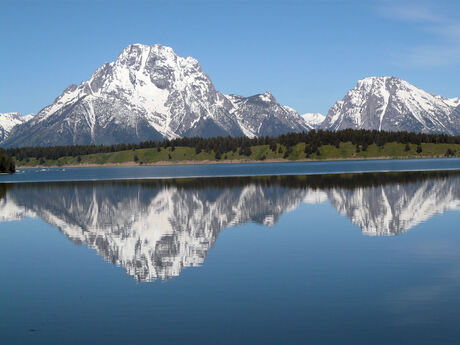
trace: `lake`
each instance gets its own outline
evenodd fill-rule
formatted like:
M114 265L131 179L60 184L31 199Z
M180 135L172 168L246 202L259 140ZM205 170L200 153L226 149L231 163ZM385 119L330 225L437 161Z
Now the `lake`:
M353 168L348 162L312 163L233 165L227 174L240 176L226 177L221 165L196 167L184 165L182 172L175 167L111 168L35 170L0 177L6 183L0 184L0 338L2 344L450 344L458 343L460 315L460 172L459 159L359 163ZM191 171L208 178L172 178ZM366 172L342 174L348 168ZM274 169L287 176L272 176ZM395 171L382 173L371 172L379 169ZM442 166L445 171L431 171Z
M18 173L11 175L0 175L0 183L15 182L13 183L29 182L84 181L105 180L157 178L206 177L257 176L284 175L303 175L326 174L372 172L393 171L419 171L442 170L453 170L460 169L460 158L438 158L436 159L407 159L385 160L359 160L303 162L226 164L169 165L161 166L142 166L108 167L65 168L37 169L18 169Z

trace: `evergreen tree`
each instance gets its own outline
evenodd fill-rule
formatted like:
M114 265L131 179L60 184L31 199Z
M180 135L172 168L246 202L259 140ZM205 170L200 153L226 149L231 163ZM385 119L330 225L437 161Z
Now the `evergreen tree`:
M14 160L10 157L1 149L0 150L0 173L14 173L15 171L15 164Z
M455 152L450 148L448 148L445 154L446 157L450 157L455 156Z

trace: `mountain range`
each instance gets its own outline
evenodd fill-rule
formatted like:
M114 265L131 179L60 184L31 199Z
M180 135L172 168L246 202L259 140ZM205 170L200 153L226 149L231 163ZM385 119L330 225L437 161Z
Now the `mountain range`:
M106 63L99 67L88 80L78 85L71 85L51 104L32 116L23 117L16 113L0 114L0 144L5 147L129 143L151 140L171 139L188 136L212 137L217 136L245 136L249 137L274 136L290 132L308 131L314 129L338 130L347 128L395 131L400 130L428 133L460 134L460 98L447 98L428 93L401 79L393 77L371 77L358 81L357 85L331 107L327 116L313 112L302 115L290 107L281 105L270 92L247 97L231 94L224 94L216 90L211 80L202 70L198 61L191 57L180 57L169 47L157 44L153 46L134 44L125 48L114 62Z
M460 176L454 175L441 177L424 177L420 175L408 182L406 175L395 181L365 184L358 175L356 187L351 185L349 180L338 177L329 183L325 180L317 186L302 182L289 185L289 176L274 183L259 183L246 179L239 183L226 185L220 180L204 180L186 187L177 182L164 183L148 182L102 182L31 184L15 184L8 187L0 199L0 222L14 221L26 217L39 218L56 227L72 241L92 248L108 262L124 267L128 274L141 282L178 276L183 268L202 264L221 231L226 228L250 222L273 227L285 212L294 210L302 204L316 204L328 202L341 214L345 216L366 235L377 236L397 235L417 226L435 215L451 210L460 211Z

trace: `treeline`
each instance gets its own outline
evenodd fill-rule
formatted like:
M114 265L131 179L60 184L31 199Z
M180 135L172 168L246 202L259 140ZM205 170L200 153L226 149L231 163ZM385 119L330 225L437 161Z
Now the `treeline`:
M251 146L264 145L269 145L271 150L281 152L281 145L286 148L285 154L289 154L292 147L300 143L306 143L305 152L307 156L312 153L318 153L322 145L332 145L339 147L341 142L349 142L357 146L357 150L365 151L369 145L374 144L383 147L386 143L395 142L406 144L413 144L420 147L421 143L437 143L460 144L460 136L451 136L444 134L427 134L407 132L389 132L373 130L359 130L348 129L335 132L320 130L313 130L308 132L283 134L277 137L262 137L258 138L236 137L226 137L204 138L198 137L156 141L147 141L137 144L89 145L11 148L7 149L7 154L14 157L20 161L30 158L54 160L66 156L78 157L83 155L149 148L153 148L159 151L163 148L170 148L174 150L177 146L194 147L197 154L202 151L215 153L216 159L220 159L222 154L232 151L247 156L251 156Z
M0 149L0 173L14 173L15 171L15 161L10 157L7 154L3 149Z
M183 190L200 189L231 188L242 188L250 185L254 185L268 188L275 187L302 189L320 189L324 190L336 188L347 189L363 188L399 184L419 183L429 180L441 180L460 177L460 171L412 171L408 172L356 173L335 174L272 176L216 177L196 178L181 178L141 180L76 181L63 183L48 183L46 187L42 184L32 183L10 184L0 184L0 198L5 195L7 190L23 190L38 192L44 188L53 188L57 191L71 189L75 187L94 188L102 187L106 189L115 188L124 188L128 189L140 186L144 189L162 189L166 187Z

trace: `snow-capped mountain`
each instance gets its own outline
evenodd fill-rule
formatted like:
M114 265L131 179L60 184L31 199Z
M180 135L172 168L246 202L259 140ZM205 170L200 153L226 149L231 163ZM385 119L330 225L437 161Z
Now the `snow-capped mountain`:
M69 87L50 105L41 110L32 120L16 128L3 146L12 146L126 143L189 136L243 136L245 131L250 135L266 135L283 131L301 131L308 128L299 120L299 115L294 111L283 110L272 97L257 109L253 105L251 113L244 113L236 108L229 98L216 90L210 79L202 70L198 61L191 57L184 58L177 55L172 48L157 44L153 46L134 44L125 48L114 62L106 63L96 70L89 80ZM264 122L258 129L251 119Z
M226 185L215 185L213 180L204 180L198 185L184 187L180 183L130 182L20 184L10 185L0 197L0 222L17 220L26 217L38 217L58 228L73 242L91 247L108 262L124 267L128 274L141 281L164 279L179 275L183 268L202 264L221 231L226 228L249 222L272 226L276 223L283 213L296 209L301 203L312 204L329 202L343 215L360 228L365 235L395 235L406 231L436 215L451 210L460 211L460 176L454 175L445 177L420 177L409 183L403 176L399 182L365 185L350 186L350 179L332 181L330 188L324 181L321 188L313 188L307 181L290 186L288 178L272 183L259 183L250 180Z
M307 113L302 115L301 115L306 124L312 128L317 129L321 127L321 125L325 119L327 117L326 116L320 113Z
M230 112L234 115L244 134L249 137L270 136L276 136L290 132L308 131L313 128L305 123L300 115L293 109L287 106L283 106L278 103L275 98L269 91L265 93L248 97L244 97L236 95L225 95L232 104L233 108Z
M454 113L454 109L460 104L460 98L446 98L428 93L401 79L393 77L370 77L359 81L355 87L347 93L343 99L335 103L330 109L320 128L324 129L337 130L348 128L361 129L373 129L391 131L405 130L414 132L460 134L460 116Z
M20 124L22 124L30 120L33 116L33 114L28 114L30 115L23 116L18 113L13 112L9 113L0 113L0 142L4 141L9 135L12 129L16 126Z

